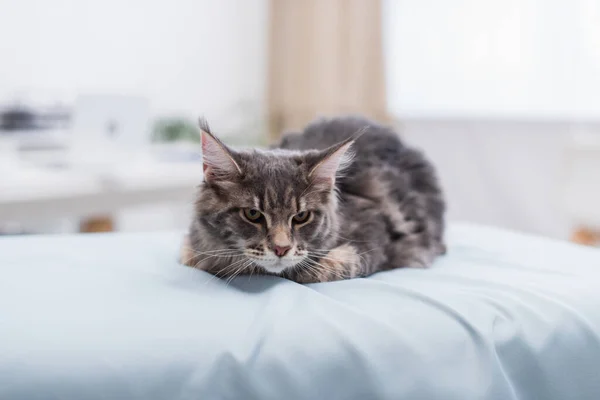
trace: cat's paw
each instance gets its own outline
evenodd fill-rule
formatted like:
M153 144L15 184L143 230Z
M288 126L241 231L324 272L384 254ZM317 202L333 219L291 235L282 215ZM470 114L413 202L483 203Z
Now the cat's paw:
M193 261L194 257L194 253L192 249L190 240L188 235L185 235L180 249L179 262L184 265L193 267L194 265Z
M349 244L345 244L329 251L326 255L321 257L317 262L313 262L311 267L304 269L293 279L299 283L315 283L336 281L353 278L360 275L360 258L355 248Z
M321 282L333 281L353 278L359 275L360 258L355 248L348 244L344 244L329 251L327 255L323 257L319 260L320 268L320 276Z

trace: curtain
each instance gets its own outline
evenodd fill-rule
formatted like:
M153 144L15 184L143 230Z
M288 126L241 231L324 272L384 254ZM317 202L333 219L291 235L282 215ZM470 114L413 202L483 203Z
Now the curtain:
M380 0L270 0L270 16L268 82L268 106L270 130L273 139L286 130L298 130L315 117L357 113L379 120L387 120L384 68L382 48L382 6Z

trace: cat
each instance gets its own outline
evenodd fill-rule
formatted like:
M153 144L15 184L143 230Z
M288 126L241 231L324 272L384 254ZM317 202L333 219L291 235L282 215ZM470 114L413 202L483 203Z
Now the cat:
M195 214L182 250L182 262L221 277L231 279L240 274L261 274L276 275L301 283L325 282L367 276L379 271L403 267L428 267L437 256L446 253L443 241L445 202L434 168L420 152L404 145L397 133L390 128L361 117L339 117L317 120L309 124L303 131L284 135L279 143L267 150L233 150L214 136L205 120L200 120L204 177L195 202Z

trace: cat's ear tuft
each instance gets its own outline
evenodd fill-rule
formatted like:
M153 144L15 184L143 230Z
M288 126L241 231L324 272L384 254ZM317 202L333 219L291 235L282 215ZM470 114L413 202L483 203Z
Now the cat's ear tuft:
M243 173L234 158L234 153L216 137L211 132L208 124L205 119L201 119L199 124L201 132L202 153L204 177L206 182L212 182L229 180Z
M324 183L331 187L334 185L336 177L346 168L351 164L354 155L350 148L354 143L354 138L350 138L323 151L322 156L315 166L309 171L309 178L315 182Z

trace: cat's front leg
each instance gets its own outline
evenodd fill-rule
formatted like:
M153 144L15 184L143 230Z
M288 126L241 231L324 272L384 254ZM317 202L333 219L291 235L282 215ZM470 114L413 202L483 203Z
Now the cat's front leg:
M303 270L298 276L296 280L301 283L309 283L328 282L353 278L360 275L360 270L361 260L355 248L348 244L344 244L329 251L327 255L323 256L316 262L311 262L312 266Z

